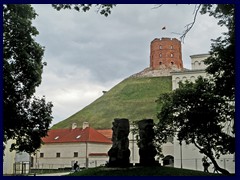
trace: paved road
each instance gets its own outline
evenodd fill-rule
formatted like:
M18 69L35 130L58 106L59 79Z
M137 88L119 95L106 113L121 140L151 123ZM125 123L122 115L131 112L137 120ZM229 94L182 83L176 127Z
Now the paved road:
M60 173L56 173L42 174L36 174L36 176L61 176L69 174L69 172L64 172ZM33 175L32 174L32 176L33 176Z

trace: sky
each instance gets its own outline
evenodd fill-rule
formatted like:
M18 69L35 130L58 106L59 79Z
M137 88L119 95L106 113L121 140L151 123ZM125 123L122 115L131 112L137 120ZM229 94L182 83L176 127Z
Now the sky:
M36 96L39 97L45 96L47 101L51 101L54 105L52 114L54 118L51 125L55 124L69 117L102 96L102 91L107 91L126 78L150 66L150 44L152 40L156 38L167 37L179 39L181 33L185 30L185 26L193 21L195 5L174 4L168 5L164 5L159 8L152 4L122 4L118 5L112 9L112 13L107 17L99 14L96 8L92 8L89 12L79 12L72 10L64 10L58 11L54 9L48 4L43 4L39 5L35 4L33 7L38 15L32 24L38 29L39 35L34 39L39 43L46 48L43 60L48 65L44 67L42 78L42 83L36 90ZM191 62L190 55L208 53L212 42L211 39L215 39L225 32L226 28L218 26L215 18L199 14L193 27L186 36L182 45L182 55L183 63L185 68L191 69ZM162 27L167 27L163 31Z

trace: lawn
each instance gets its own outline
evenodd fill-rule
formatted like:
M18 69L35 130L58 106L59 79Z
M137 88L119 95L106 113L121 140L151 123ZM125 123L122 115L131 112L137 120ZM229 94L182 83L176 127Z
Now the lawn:
M170 167L164 167L160 166L158 167L141 167L121 168L114 168L100 167L85 169L79 172L77 172L67 175L70 176L224 176L220 174L207 173L200 171L189 170Z

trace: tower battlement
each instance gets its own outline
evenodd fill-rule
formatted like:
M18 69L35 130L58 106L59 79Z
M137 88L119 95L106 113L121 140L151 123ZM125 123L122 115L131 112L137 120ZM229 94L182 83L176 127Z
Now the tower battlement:
M181 47L181 43L178 39L174 38L168 38L165 37L161 38L156 38L151 42L150 49L150 68L154 70L161 69L170 69L168 70L175 69L182 70L183 68L182 58Z

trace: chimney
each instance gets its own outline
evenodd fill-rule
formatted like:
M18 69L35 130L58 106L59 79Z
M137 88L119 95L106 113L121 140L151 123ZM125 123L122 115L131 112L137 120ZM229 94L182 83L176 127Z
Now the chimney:
M76 128L77 128L77 123L72 123L72 130Z
M83 129L84 129L88 127L89 127L89 123L87 122L83 122L82 130Z

